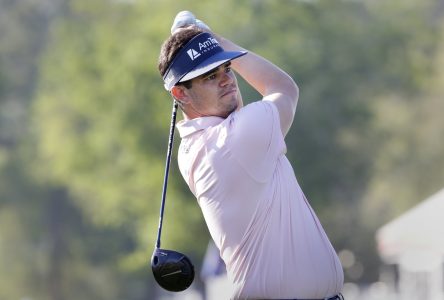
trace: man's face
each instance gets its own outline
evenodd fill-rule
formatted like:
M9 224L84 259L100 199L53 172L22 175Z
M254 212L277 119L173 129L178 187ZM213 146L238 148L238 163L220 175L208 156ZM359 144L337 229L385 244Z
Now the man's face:
M204 116L219 116L225 118L235 110L241 107L242 104L240 92L238 88L236 77L230 66L232 64L228 62L196 78L192 79L192 87L186 91L190 100L191 108L197 115Z

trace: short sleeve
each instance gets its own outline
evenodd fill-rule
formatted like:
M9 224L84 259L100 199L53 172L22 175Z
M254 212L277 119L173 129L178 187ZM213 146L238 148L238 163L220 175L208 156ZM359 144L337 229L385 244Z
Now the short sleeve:
M279 157L285 154L286 150L285 142L280 127L280 121L277 109L273 103L268 101L257 101L246 106L230 116L230 122L227 140L227 144L232 154L237 161L247 172L251 177L260 182L265 182L269 180L273 174Z

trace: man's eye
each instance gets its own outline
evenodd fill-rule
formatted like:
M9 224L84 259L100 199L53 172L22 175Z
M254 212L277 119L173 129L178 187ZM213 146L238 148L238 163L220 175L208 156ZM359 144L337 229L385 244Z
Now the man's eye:
M228 73L232 70L231 67L226 67L225 70L226 73Z
M210 75L205 79L211 80L214 80L216 78L216 74L212 74Z

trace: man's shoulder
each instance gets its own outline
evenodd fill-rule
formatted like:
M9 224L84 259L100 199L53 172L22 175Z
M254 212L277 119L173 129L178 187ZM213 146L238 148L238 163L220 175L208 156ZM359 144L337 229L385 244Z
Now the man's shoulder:
M269 125L275 121L279 116L277 112L277 109L273 103L269 101L263 100L265 101L259 101L253 102L243 107L231 115L230 125L234 126L234 128L243 129L252 129L254 128L259 129L260 127Z
M274 108L275 110L275 106L273 102L265 100L262 100L258 101L252 102L243 107L238 111L240 112L244 112L249 113L259 111L269 110Z

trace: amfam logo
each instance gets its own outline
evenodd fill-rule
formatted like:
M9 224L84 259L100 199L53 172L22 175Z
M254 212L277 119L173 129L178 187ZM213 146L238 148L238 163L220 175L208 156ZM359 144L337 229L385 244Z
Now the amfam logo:
M206 52L211 50L219 46L219 44L217 40L215 38L209 37L206 41L202 42L199 43L199 50L202 52Z
M191 49L188 50L187 53L193 62L193 60L194 60L201 55L200 53L195 50L191 48Z

